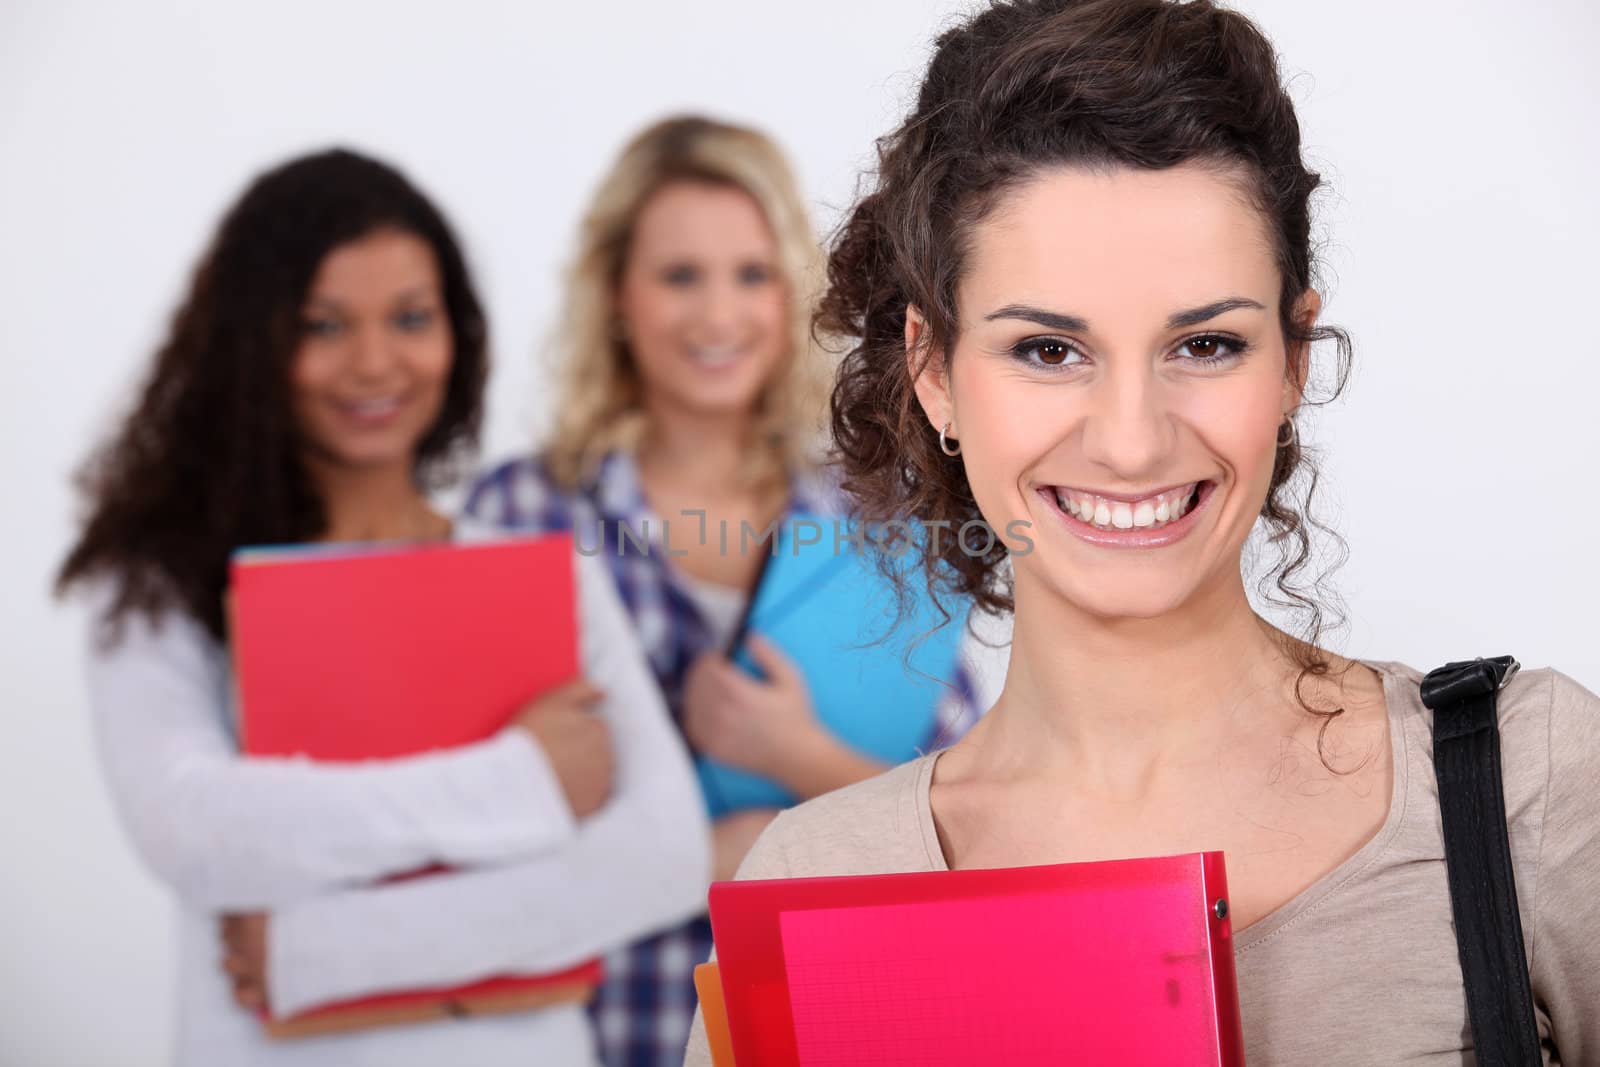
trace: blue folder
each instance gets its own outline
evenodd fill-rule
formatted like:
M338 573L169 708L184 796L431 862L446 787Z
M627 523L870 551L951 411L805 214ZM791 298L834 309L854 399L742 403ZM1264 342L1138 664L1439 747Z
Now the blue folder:
M766 562L748 612L746 630L765 636L794 661L805 679L817 716L835 735L860 752L895 765L915 757L934 739L936 708L954 680L969 604L965 598L942 597L950 617L946 621L927 591L919 568L908 575L906 611L900 615L893 584L878 571L874 558L846 537L836 538L835 521L847 532L855 527L831 516L792 516L780 527L776 547ZM700 756L696 764L711 817L747 808L792 806L798 799L775 782ZM761 675L741 642L732 658L754 676Z

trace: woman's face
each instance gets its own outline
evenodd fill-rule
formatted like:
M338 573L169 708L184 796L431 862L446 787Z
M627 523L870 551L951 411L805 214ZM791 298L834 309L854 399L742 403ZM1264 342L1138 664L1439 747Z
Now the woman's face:
M438 418L444 402L453 356L453 338L436 261L430 245L413 234L385 229L332 249L321 262L302 309L303 338L292 362L290 376L293 409L301 435L315 458L345 468L412 466L417 446Z
M787 297L781 275L776 242L762 210L752 197L735 187L688 181L667 185L649 199L639 214L617 292L620 326L642 380L649 406L703 416L748 414L786 354Z
M923 374L918 394L936 428L950 421L978 506L997 533L1015 521L1027 522L1034 549L1014 556L1019 597L1040 586L1099 618L1157 617L1239 576L1241 549L1267 494L1280 426L1299 400L1278 319L1279 281L1265 222L1229 180L1197 165L1160 171L1052 169L1005 198L973 234L968 270L957 295L961 326L946 373ZM920 317L908 315L907 344L920 337ZM1309 290L1299 313L1315 315L1319 304Z

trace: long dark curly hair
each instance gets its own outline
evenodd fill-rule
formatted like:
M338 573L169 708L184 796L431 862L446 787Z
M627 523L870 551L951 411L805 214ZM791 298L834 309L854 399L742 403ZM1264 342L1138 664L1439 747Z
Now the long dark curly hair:
M230 553L240 545L310 541L325 531L325 509L304 464L290 404L289 367L302 338L302 306L319 266L333 249L382 229L396 229L423 239L435 253L453 340L453 360L441 414L417 447L415 476L425 485L454 469L454 461L477 443L488 363L486 322L458 242L440 211L396 169L359 153L337 149L297 158L260 175L226 214L199 264L133 409L116 433L92 454L77 476L88 510L81 534L58 571L58 593L91 576L114 579L115 592L104 621L113 627L133 611L157 619L173 608L185 611L221 641L227 637L223 599Z
M1045 168L1065 166L1161 169L1194 160L1240 172L1271 233L1281 280L1280 325L1292 352L1310 352L1310 342L1334 341L1331 395L1342 389L1350 362L1350 338L1336 326L1305 328L1290 317L1298 296L1313 283L1311 199L1321 180L1302 161L1299 124L1269 40L1245 17L1204 0L1008 0L991 6L940 36L914 107L899 128L879 140L877 172L835 236L828 266L829 287L816 318L819 334L850 338L831 399L836 455L864 520L882 522L910 516L960 525L981 519L961 462L943 454L916 401L904 346L907 305L919 307L927 322L924 359L944 359L959 331L956 298L972 230L1008 191ZM1279 448L1262 516L1279 558L1263 583L1268 597L1309 613L1308 644L1296 647L1304 677L1327 670L1312 647L1325 624L1317 577L1306 587L1303 573L1315 558L1309 503L1316 472L1294 434ZM930 584L970 596L991 612L1012 610L1012 589L1004 576L1005 540L976 557L951 538L924 559Z

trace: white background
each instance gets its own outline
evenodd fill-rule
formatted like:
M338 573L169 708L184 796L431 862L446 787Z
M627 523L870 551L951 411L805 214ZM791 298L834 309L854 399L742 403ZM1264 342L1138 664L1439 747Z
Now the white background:
M465 238L492 316L497 356L487 450L495 456L528 445L546 417L545 377L533 355L552 322L559 271L588 188L632 129L669 111L695 107L767 127L787 146L826 227L852 193L854 176L912 91L931 36L960 5L909 0L683 0L679 3L211 4L5 0L0 7L0 443L6 502L0 584L0 1064L140 1067L165 1061L172 995L168 902L122 839L92 760L78 659L81 619L49 602L47 582L73 532L69 474L127 398L219 213L258 169L306 149L342 142L397 161L447 209ZM1600 22L1591 0L1433 2L1256 0L1246 6L1278 44L1294 85L1310 160L1334 185L1321 213L1331 318L1355 334L1358 374L1345 400L1322 416L1312 437L1327 450L1331 513L1353 551L1337 582L1352 608L1344 650L1426 666L1454 657L1514 651L1529 665L1553 664L1598 689L1595 445L1600 348L1595 339L1597 205Z

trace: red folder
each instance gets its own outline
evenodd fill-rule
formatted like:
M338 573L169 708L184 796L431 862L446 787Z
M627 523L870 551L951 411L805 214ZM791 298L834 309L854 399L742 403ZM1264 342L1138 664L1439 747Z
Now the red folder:
M1007 869L722 883L711 886L710 907L733 1056L739 1067L958 1067L1065 1063L1242 1067L1243 1057L1223 856L1212 852L1171 857Z
M329 762L403 756L482 740L502 728L531 698L578 675L574 553L570 535L553 535L480 544L353 548L341 546L246 550L236 554L231 570L231 635L242 750L252 756L302 756ZM436 1016L518 1010L554 1001L586 998L601 978L598 960L558 974L501 976L456 989L421 990L341 1002L290 1019L268 1019L268 1031L284 1037Z

